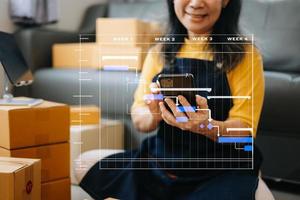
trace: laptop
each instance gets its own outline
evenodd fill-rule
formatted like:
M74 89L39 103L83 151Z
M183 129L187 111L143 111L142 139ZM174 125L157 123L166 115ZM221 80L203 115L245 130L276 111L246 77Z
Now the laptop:
M13 35L8 33L2 32L0 30L0 67L4 69L5 74L5 78L8 79L11 84L18 87L28 85L33 82L33 76L20 50L17 45L17 44ZM3 99L0 99L0 105L10 105L31 106L39 104L43 101L39 99L18 99L13 98L11 94L4 94ZM5 85L6 84L10 84L6 81ZM7 88L7 85L4 87ZM5 91L8 92L10 91Z

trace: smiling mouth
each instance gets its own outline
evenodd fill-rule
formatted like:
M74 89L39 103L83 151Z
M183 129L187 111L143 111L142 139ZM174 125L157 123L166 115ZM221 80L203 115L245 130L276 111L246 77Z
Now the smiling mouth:
M209 15L207 14L195 14L186 12L186 14L193 18L203 19L204 18Z

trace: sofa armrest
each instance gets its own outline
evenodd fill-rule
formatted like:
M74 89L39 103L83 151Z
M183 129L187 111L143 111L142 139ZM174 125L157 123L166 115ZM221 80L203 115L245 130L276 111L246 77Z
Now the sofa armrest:
M67 32L48 29L42 28L31 28L29 29L25 29L18 31L14 34L17 42L28 64L32 71L34 71L39 68L47 67L51 67L52 49L52 45L55 43L64 43L77 42L79 41L79 37L78 33L74 32Z

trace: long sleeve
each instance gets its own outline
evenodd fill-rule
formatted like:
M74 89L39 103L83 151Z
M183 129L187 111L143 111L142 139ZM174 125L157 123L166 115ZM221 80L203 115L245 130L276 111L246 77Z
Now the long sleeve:
M249 128L253 128L253 137L255 137L264 99L264 82L263 65L262 58L260 54L257 49L253 45L253 47L246 48L246 54L239 66L238 66L227 74L228 81L230 86L232 96L249 96L249 99L243 98L239 98L233 99L233 106L230 111L229 115L229 119L238 119L242 121L247 124Z
M152 47L154 48L150 49L146 57L143 65L143 69L141 75L137 89L135 92L134 97L134 102L132 106L132 109L139 107L146 106L145 102L144 101L144 95L152 93L151 92L149 86L151 83L154 76L161 72L161 71L163 67L163 63L157 47Z

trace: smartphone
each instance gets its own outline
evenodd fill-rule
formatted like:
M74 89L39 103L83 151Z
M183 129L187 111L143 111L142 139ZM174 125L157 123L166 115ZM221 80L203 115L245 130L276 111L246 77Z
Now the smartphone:
M187 109L191 109L193 108L195 110L197 105L196 102L196 96L195 98L196 93L194 89L194 78L193 74L187 73L183 74L160 74L157 79L157 81L160 86L160 90L164 98L168 97L174 100L174 101L177 105L178 108L182 111ZM184 108L183 107L180 103L177 97L180 95L184 96L187 100L189 102L192 108Z

